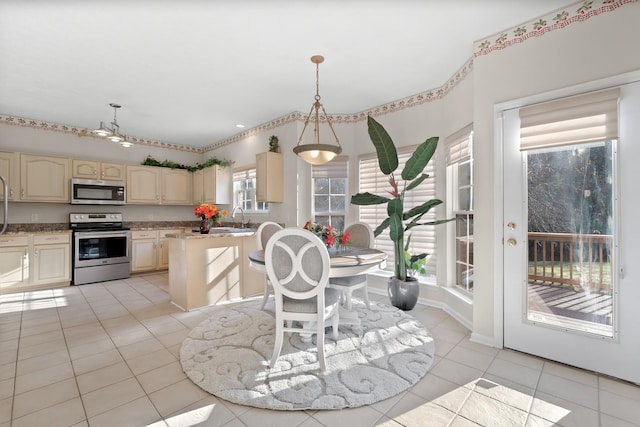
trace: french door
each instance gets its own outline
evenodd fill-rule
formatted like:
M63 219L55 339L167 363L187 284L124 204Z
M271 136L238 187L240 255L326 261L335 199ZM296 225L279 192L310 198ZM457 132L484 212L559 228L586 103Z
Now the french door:
M640 384L640 370L637 365L640 355L640 221L635 220L640 213L640 199L637 186L640 181L640 124L635 118L640 117L640 82L623 84L620 89L618 138L595 142L581 143L521 151L519 109L505 110L501 116L503 148L503 241L503 307L504 347L510 348L634 382Z

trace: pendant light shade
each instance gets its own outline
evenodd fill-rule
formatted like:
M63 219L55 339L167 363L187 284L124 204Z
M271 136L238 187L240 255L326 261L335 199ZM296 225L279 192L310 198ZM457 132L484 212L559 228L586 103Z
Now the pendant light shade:
M320 102L319 87L319 64L324 61L324 57L319 55L311 56L311 61L316 64L316 93L314 102L308 115L305 121L304 126L298 141L297 145L293 148L293 152L309 164L316 165L327 163L341 153L342 149L339 141L328 116L323 106ZM320 120L320 109L335 139L336 145L325 143L320 143L320 134L319 130ZM312 116L314 117L314 142L307 144L301 144L302 138Z

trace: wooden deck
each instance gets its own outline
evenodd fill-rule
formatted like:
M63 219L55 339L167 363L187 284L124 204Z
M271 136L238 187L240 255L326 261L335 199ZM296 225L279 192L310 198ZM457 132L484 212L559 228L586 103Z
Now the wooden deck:
M535 283L529 283L528 290L528 306L529 310L550 314L576 320L594 323L599 325L612 326L613 310L613 297L607 292L590 292L582 290L576 291L572 286Z

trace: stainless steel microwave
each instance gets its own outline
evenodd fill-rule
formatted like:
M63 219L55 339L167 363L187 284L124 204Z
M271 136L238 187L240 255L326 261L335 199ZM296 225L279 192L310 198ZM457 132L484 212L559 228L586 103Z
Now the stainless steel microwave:
M125 182L121 181L96 180L88 179L82 179L72 178L70 191L71 197L71 204L98 205L124 205L126 193L125 190Z

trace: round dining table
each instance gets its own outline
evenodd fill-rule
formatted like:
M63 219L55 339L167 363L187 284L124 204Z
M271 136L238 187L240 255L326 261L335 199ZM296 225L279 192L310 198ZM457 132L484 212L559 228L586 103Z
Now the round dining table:
M330 251L330 267L329 278L346 277L368 273L385 268L387 256L386 252L371 248L361 248L349 246L339 251ZM350 325L354 328L360 328L360 320L356 311L348 311L345 307L341 306L339 316L339 323L342 325ZM258 250L250 253L248 257L250 265L255 270L266 274L265 255L265 250Z
M330 267L329 278L346 277L369 273L385 267L387 256L386 252L371 248L360 248L347 246L345 249L338 251L330 251ZM251 267L260 272L266 273L265 258L264 250L258 250L250 253L248 257Z

